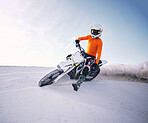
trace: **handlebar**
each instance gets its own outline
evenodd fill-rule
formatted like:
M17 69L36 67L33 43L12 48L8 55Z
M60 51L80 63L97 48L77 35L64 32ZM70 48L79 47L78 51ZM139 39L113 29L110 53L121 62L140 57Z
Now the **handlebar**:
M79 47L77 48L79 49L81 54L82 54L82 56L86 57L86 53L84 49L83 49L79 43L75 45L77 46L75 47Z
M77 46L75 47L79 47L78 48L81 52L81 47L79 43L75 45Z

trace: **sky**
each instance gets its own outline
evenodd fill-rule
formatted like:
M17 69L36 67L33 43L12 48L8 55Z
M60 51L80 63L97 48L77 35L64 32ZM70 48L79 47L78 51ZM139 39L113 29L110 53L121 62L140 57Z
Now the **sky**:
M147 6L148 4L147 0L0 0L0 65L32 66L56 66L59 62L63 61L68 54L75 53L77 50L73 42L79 37L85 36L90 34L90 27L95 24L101 24L103 27L103 33L101 38L103 42L103 47L101 59L106 59L109 63L130 64L138 64L143 62L148 61L148 35L147 31L148 27L148 10ZM87 41L82 41L81 44L86 50L87 45Z

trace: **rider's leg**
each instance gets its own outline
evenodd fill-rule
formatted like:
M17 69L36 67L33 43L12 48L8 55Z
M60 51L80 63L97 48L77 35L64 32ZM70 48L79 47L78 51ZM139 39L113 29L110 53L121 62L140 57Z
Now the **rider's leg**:
M72 85L75 91L77 91L82 83L85 81L85 78L88 74L89 70L89 66L86 65L83 69L82 72L82 74L80 75L78 80L77 83L73 83Z
M95 59L95 57L87 54L87 57L90 57L86 60L85 65L82 71L81 75L80 75L78 80L77 83L73 83L72 85L75 91L77 91L82 83L84 82L86 77L88 74L90 70L91 62L93 62ZM90 61L91 60L93 61Z

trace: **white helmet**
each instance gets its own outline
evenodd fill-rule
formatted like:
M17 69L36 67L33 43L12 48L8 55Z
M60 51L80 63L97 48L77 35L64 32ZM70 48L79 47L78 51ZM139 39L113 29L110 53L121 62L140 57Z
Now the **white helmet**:
M97 38L101 36L102 34L103 29L101 25L99 24L97 24L91 27L91 34L92 38Z

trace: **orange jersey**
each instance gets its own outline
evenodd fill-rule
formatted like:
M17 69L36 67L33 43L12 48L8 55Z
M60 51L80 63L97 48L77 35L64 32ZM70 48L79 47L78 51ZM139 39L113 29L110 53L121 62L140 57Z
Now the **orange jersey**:
M84 40L88 40L87 52L86 53L88 54L96 57L97 55L96 63L98 64L99 61L101 56L102 48L103 44L101 39L100 38L94 39L90 36L92 35L88 35L84 37L79 37L78 39L79 41Z

